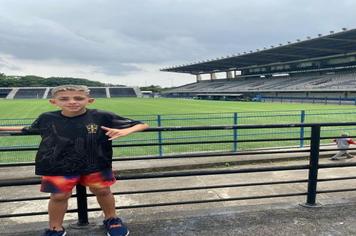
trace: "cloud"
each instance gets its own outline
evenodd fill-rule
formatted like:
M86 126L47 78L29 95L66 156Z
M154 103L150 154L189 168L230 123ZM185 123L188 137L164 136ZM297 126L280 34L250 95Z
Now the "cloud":
M133 0L129 1L119 0L78 0L74 1L40 0L2 0L0 8L0 55L9 55L20 64L10 68L0 61L2 70L25 72L20 69L32 67L33 74L47 76L36 65L41 64L48 68L52 68L54 62L60 64L60 68L68 72L79 65L81 71L86 70L87 75L101 75L102 80L115 77L122 79L137 75L151 77L153 85L156 77L147 72L147 65L158 65L154 73L169 77L170 73L160 72L158 68L213 58L263 47L310 36L315 36L319 33L326 33L330 30L339 30L343 27L354 28L356 24L353 11L356 7L356 2L349 0L338 1L330 0L326 5L324 0L283 0L252 0L248 1L232 0L215 1L211 0ZM177 79L185 80L186 75L174 74ZM128 79L125 83L132 83Z

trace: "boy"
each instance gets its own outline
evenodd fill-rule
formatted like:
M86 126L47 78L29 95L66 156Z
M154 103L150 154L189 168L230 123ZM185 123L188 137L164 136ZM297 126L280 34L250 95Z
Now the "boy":
M109 112L93 109L85 108L95 100L89 96L89 90L86 86L76 85L65 85L56 87L51 91L52 97L50 103L60 108L60 110L41 114L30 127L0 127L0 131L21 131L25 133L33 133L40 134L42 138L36 157L36 174L42 176L41 191L51 193L48 206L49 218L49 227L42 236L65 236L66 232L62 225L70 196L73 188L78 183L89 187L90 191L96 195L97 200L103 211L105 218L103 222L109 236L125 236L129 234L128 229L117 216L115 210L115 199L109 187L116 181L111 168L112 152L112 140L128 135L134 132L145 130L149 126L141 122L124 118Z
M345 132L340 135L342 136L332 141L336 142L337 146L339 150L335 155L330 158L330 160L339 160L339 157L346 155L347 158L353 158L354 156L350 154L349 154L347 149L349 148L350 144L356 144L350 137L349 139L349 134Z

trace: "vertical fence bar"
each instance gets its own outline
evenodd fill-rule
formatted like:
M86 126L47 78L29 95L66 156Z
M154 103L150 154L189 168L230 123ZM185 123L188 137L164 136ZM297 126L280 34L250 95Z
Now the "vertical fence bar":
M237 144L238 136L237 129L233 129L233 141L234 139L233 146L233 150L235 153L238 149L238 142ZM236 111L234 114L233 120L233 124L236 125L238 124L238 115Z
M159 152L159 156L162 156L163 154L162 138L162 132L160 131L158 131L158 140L159 146L158 144ZM161 127L162 123L161 119L161 115L157 115L157 126L160 127Z
M313 125L311 128L311 134L310 155L309 167L308 188L306 205L309 206L315 206L316 204L316 192L317 188L318 168L319 157L320 135L320 125Z
M77 200L78 214L78 221L77 225L80 226L84 226L89 224L88 217L88 209L87 198L86 187L83 186L78 184L79 185L76 185Z
M301 148L304 147L304 127L302 127L304 126L300 127L300 146ZM300 119L300 123L303 123L301 124L305 123L305 110L301 110Z

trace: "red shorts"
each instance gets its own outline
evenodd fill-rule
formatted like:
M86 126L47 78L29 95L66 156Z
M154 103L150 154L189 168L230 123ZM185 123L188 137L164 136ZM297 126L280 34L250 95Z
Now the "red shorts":
M101 188L110 186L115 183L116 179L111 169L103 171L93 173L86 175L59 176L42 176L41 187L41 192L54 193L62 193L71 192L74 186L78 184L85 186L96 188Z

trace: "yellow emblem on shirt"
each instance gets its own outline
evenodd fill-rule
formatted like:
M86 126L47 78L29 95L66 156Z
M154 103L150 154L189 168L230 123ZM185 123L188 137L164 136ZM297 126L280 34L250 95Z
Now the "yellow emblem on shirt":
M94 124L89 124L87 125L86 126L87 130L89 134L93 134L97 132L98 128L98 125Z

